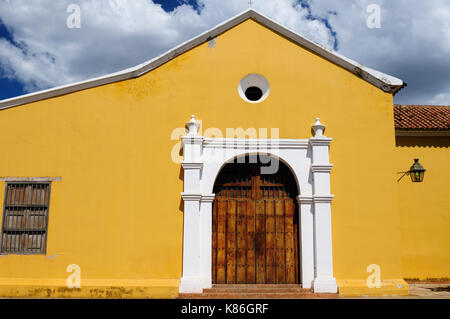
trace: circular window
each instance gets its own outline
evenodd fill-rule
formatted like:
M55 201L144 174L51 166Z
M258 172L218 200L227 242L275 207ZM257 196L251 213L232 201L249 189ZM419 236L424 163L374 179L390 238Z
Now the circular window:
M268 82L266 78L259 74L252 73L247 75L239 82L238 89L239 94L241 98L250 103L257 103L261 102L266 99L269 93L270 87Z
M260 100L263 94L261 89L257 87L252 87L254 86L247 88L245 92L245 96L251 101L256 101Z

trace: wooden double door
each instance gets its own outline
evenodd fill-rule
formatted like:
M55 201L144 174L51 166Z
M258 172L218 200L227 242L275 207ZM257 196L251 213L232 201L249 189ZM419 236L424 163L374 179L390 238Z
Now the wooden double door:
M281 163L277 173L269 175L260 175L260 164L245 164L233 163L224 167L216 182L215 189L216 196L213 203L212 230L212 281L216 284L295 284L299 282L298 215L294 198L297 194L295 182L288 168Z

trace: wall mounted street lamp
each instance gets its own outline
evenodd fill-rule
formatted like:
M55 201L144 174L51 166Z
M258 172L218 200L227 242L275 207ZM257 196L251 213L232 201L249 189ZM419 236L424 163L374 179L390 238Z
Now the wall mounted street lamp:
M409 171L405 172L400 172L404 174L397 180L400 181L405 175L409 174L409 175L411 178L412 182L422 182L423 180L425 171L426 171L423 166L419 163L419 159L414 159L414 164L411 166Z

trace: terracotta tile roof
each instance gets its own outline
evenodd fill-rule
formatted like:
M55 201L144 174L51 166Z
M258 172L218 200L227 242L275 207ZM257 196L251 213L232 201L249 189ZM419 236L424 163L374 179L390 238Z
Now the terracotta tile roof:
M417 105L394 105L394 110L395 128L399 130L428 130L432 131L441 130L450 130L450 106L439 106Z

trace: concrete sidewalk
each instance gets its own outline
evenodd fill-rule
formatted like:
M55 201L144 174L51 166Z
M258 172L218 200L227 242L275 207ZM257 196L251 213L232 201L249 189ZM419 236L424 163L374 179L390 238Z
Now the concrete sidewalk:
M368 296L354 297L350 297L353 299L362 299L360 298L369 299L450 299L450 281L445 283L409 283L410 290L408 296L382 296L372 297ZM346 298L345 296L340 298Z

